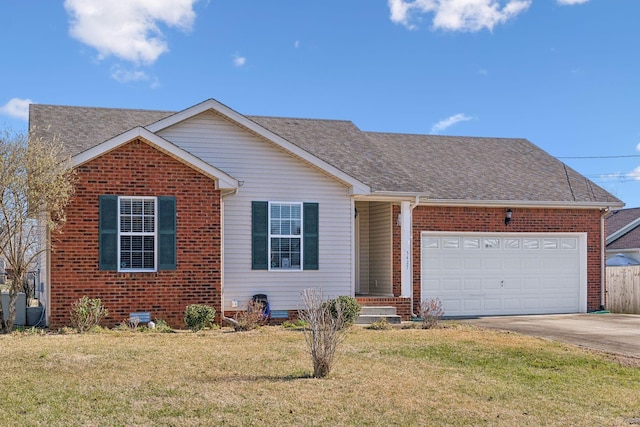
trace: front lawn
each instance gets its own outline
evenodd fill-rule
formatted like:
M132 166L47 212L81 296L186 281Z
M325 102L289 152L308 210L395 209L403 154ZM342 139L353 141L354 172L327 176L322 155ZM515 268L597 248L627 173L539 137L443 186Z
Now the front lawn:
M301 331L268 326L251 332L233 333L227 329L169 334L109 331L95 334L43 335L16 333L0 337L0 363L3 369L0 381L0 425L39 425L54 426L87 425L202 426L206 425L311 426L369 425L436 426L442 425L565 426L584 426L588 425L627 426L640 416L640 367L633 360L621 361L574 347L516 334L484 330L447 322L443 328L375 331L354 327L341 348L333 371L327 379L311 379L312 367Z

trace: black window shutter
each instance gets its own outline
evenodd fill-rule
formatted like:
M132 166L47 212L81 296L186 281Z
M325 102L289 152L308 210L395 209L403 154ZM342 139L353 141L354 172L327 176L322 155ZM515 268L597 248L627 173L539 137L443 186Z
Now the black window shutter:
M118 270L117 240L118 228L118 200L117 196L109 195L101 195L99 198L99 270Z
M158 270L175 270L177 265L176 256L176 198L172 196L162 196L157 198L158 206Z
M319 270L319 226L318 203L303 203L303 234L304 232L303 239L304 251L303 270Z
M268 270L268 262L269 258L268 253L268 202L254 201L252 203L252 270Z

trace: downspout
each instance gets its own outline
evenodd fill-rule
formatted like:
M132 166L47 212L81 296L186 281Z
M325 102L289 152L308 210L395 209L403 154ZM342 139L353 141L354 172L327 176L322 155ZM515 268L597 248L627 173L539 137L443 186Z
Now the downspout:
M600 215L601 249L601 262L600 260L601 268L601 299L600 310L604 310L606 301L605 297L606 287L606 248L605 217L611 208L607 208L602 210Z
M221 322L226 322L230 323L234 326L237 326L237 321L231 318L227 318L225 315L224 293L224 276L225 278L224 269L224 223L224 198L228 196L233 196L237 194L240 188L236 188L231 191L220 195L220 243L221 247L220 254L220 261L221 265L220 270L220 274L221 278L220 283L221 312L220 314L221 318Z
M410 214L411 222L410 226L411 228L410 235L411 233L410 252L410 259L413 264L413 255L412 251L413 245L413 211L419 204L420 197L418 194L415 198L415 202L410 204ZM414 312L413 283L413 265L411 265L411 278L410 276L411 288L410 296L411 314L412 318L420 317Z

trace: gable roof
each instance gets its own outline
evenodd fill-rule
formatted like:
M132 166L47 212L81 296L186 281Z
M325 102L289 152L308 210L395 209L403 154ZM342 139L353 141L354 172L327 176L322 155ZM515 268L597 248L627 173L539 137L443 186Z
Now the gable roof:
M606 240L607 250L625 249L636 248L640 248L640 208L632 208L628 209L623 209L610 212L606 217L606 231L607 235Z
M335 168L334 173L342 173L370 187L372 195L378 197L420 197L420 203L474 203L549 206L590 207L623 207L621 201L588 179L525 139L464 137L368 132L362 131L350 121L288 118L255 116L244 116L213 100L208 100L180 112L58 106L35 104L30 105L30 126L39 136L50 137L55 135L65 141L72 156L136 126L142 126L151 132L158 131L209 109L213 109L259 136L275 142L302 158L318 159L325 167Z
M233 190L238 188L239 182L234 178L229 175L174 144L142 127L138 126L73 156L72 159L72 166L76 167L92 160L133 140L140 139L146 143L185 164L203 174L217 181L217 188L225 190Z

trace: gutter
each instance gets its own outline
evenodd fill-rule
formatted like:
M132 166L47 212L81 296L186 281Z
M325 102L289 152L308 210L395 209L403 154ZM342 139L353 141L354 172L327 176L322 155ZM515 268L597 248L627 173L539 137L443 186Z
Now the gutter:
M381 191L377 192L373 192L369 195L360 197L356 196L355 200L380 201L408 201L412 202L416 201L422 206L454 206L477 207L498 207L502 208L508 206L518 208L552 208L575 209L594 209L596 208L609 210L614 209L619 209L625 207L623 202L616 203L608 202L585 202L551 201L511 200L487 200L465 199L437 199L430 197L425 193L409 192L398 192Z

